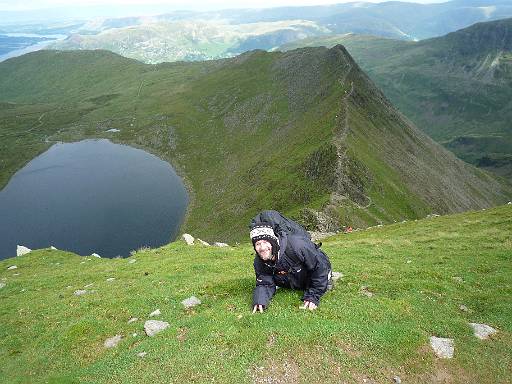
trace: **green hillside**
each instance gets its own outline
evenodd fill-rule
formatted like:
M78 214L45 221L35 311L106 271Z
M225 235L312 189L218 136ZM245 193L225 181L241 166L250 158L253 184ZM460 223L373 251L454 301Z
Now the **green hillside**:
M258 210L273 208L292 216L311 229L336 230L345 225L359 227L425 216L487 207L509 201L511 194L510 187L456 159L421 133L398 113L361 71L342 46L328 50L324 48L306 49L285 53L256 51L231 59L206 62L147 65L104 51L65 52L43 51L0 63L0 117L3 121L0 157L3 183L26 162L58 140L69 141L100 137L143 148L171 162L184 178L191 195L191 203L184 228L209 241L238 241L243 239L246 223ZM119 133L105 132L111 128L121 129Z
M253 248L247 243L228 249L186 245L181 241L156 249L139 251L127 259L99 259L46 249L35 251L23 256L0 261L0 358L0 383L151 383L188 382L255 383L274 382L291 383L360 382L389 383L397 376L407 383L509 383L512 354L512 241L512 204L493 209L396 224L338 236L324 241L323 249L330 256L334 270L343 273L334 290L326 294L317 312L306 312L300 309L300 293L279 290L265 314L252 315L250 309L254 277L252 269ZM436 358L428 342L431 336L452 338L455 347L453 360ZM169 322L169 328L151 338L144 335L143 324L149 318ZM498 330L489 340L478 340L468 323L484 323ZM180 302L194 294L203 303L187 311ZM120 343L112 349L104 348L104 342L115 335L122 335ZM158 308L162 315L148 317ZM86 294L75 296L76 290L86 290Z
M358 63L393 103L422 130L466 161L512 180L512 107L510 103L512 96L512 18L484 23L478 23L468 28L451 33L443 37L415 42L385 39L370 36L342 35L319 38L312 38L282 46L285 50L305 46L334 46L341 43L345 46Z

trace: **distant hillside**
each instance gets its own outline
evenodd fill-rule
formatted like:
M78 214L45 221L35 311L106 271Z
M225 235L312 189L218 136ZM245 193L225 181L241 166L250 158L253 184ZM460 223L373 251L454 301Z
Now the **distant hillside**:
M442 37L414 43L368 36L348 35L313 38L286 45L282 49L292 49L302 46L332 46L343 43L361 66L398 108L426 133L467 161L512 179L512 106L510 102L512 98L512 19L477 24Z
M434 4L422 4L402 2L364 3L358 2L319 6L295 7L282 7L263 9L238 9L204 12L174 12L153 16L114 18L96 18L76 26L67 40L53 44L53 49L107 49L113 52L148 63L156 63L169 61L214 59L228 57L254 49L272 49L290 42L313 36L321 36L326 34L351 33L366 34L406 40L418 40L443 35L478 22L512 17L512 4L507 0L480 0L476 1L456 1Z
M106 49L124 56L142 61L146 63L158 63L166 61L191 61L231 57L243 52L257 48L262 49L270 49L285 43L311 36L328 33L328 29L322 27L311 21L293 20L247 24L232 24L224 20L180 20L176 21L158 20L149 21L139 18L125 20L120 18L116 25L111 19L93 27L102 29L99 33L85 34L74 33L64 41L56 42L48 48L57 49Z
M512 4L507 0L455 0L441 3L427 4L410 3L399 1L390 1L378 3L356 2L330 5L299 7L282 7L267 9L226 11L223 15L239 22L272 21L289 18L310 20L327 27L334 33L351 33L366 34L403 39L423 39L442 35L463 28L480 21L486 21L500 19L512 16Z
M4 121L0 151L3 183L17 169L56 140L68 141L94 137L108 137L116 141L144 148L170 161L184 177L191 193L191 204L184 230L194 232L204 240L244 240L248 219L262 208L273 208L292 216L311 229L334 230L343 225L359 227L439 214L487 207L509 201L512 190L489 175L464 163L423 134L397 112L360 69L341 45L333 48L307 48L284 53L255 51L230 59L206 62L147 65L103 51L64 52L46 51L26 55L0 63L0 118ZM112 128L121 129L120 133L105 132Z
M228 248L188 246L181 240L156 249L138 251L128 259L103 259L84 257L58 250L36 250L22 256L0 261L1 382L6 383L141 383L146 384L204 382L231 383L398 383L487 383L506 384L510 382L510 364L512 358L512 245L512 204L494 209L396 224L325 239L322 248L329 256L334 270L343 274L332 291L325 293L316 312L300 310L300 293L280 288L263 314L251 314L251 298L255 281L252 265L253 250L246 238L243 244ZM428 340L433 336L453 339L454 355L452 359L437 358ZM153 337L145 336L144 325L147 320L166 321L170 326ZM470 323L486 324L498 331L485 340L476 338ZM201 301L200 305L186 310L182 302L193 295ZM117 343L104 344L117 335ZM157 308L161 314L150 316Z

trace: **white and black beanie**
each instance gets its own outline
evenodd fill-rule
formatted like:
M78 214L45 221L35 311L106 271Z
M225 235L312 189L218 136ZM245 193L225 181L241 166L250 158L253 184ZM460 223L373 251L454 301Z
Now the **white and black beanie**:
M256 242L259 240L265 240L269 242L272 246L272 253L277 259L279 250L279 240L274 231L272 226L262 223L263 224L258 224L251 228L250 235L254 247Z

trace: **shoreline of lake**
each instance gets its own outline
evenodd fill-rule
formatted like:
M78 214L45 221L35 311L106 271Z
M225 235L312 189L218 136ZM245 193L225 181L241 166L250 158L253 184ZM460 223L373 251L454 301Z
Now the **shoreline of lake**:
M186 188L171 164L150 153L126 145L116 144L106 139L91 139L73 143L56 144L34 159L13 175L0 194L0 207L4 213L0 219L0 259L16 255L16 244L35 249L53 246L83 255L97 253L103 257L129 256L130 251L147 246L152 248L166 244L176 238L183 223L189 200Z

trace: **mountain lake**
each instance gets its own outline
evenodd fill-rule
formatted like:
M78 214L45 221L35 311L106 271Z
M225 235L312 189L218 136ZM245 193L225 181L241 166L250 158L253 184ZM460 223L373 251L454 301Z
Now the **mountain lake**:
M73 143L58 143L31 161L14 175L0 193L0 259L16 256L16 245L23 245L33 250L52 246L84 255L98 254L103 257L129 256L130 251L145 247L158 247L175 239L185 216L188 200L185 186L170 164L142 150L102 140L89 140Z

